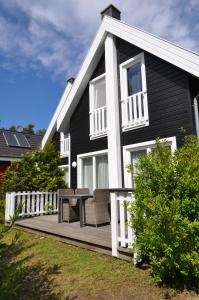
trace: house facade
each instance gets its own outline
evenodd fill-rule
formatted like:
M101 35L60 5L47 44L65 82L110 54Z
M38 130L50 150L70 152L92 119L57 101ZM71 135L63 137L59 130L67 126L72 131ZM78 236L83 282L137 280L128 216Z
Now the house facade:
M65 90L42 141L43 148L49 140L53 140L61 156L61 163L60 167L64 170L66 175L65 180L71 188L82 187L89 187L91 192L96 188L110 188L133 187L135 174L131 175L127 171L127 166L135 163L140 155L145 155L155 148L155 141L157 137L173 151L182 145L180 128L184 128L187 134L199 135L199 118L198 105L199 83L199 55L141 30L130 26L120 21L120 12L115 6L111 5L102 12L102 22L76 78L69 79Z
M10 165L12 161L20 161L24 153L28 152L37 147L40 147L41 143L42 137L38 135L29 134L25 134L21 132L14 132L9 130L1 129L0 130L0 183L2 182L3 178L3 176L6 170Z

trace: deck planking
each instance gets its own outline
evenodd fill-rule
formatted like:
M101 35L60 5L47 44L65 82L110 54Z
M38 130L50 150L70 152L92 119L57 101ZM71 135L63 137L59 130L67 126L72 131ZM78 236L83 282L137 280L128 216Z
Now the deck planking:
M28 229L45 233L52 235L58 236L62 238L70 239L79 242L105 248L111 249L111 225L98 226L100 227L86 226L80 228L80 222L73 222L69 223L65 222L61 223L58 223L58 215L45 215L41 216L17 219L16 226L21 227Z

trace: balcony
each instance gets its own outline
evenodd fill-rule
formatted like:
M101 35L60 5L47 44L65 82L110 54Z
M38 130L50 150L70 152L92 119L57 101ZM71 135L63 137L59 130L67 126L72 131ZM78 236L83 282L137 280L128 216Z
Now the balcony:
M148 108L147 93L145 92L140 92L121 100L122 112L122 127L123 131L125 131L149 125Z
M95 109L91 112L90 113L90 138L93 139L104 136L107 134L107 108L108 107L105 106Z
M61 157L65 157L69 156L70 152L70 136L68 135L66 135L62 133L60 135L60 155Z

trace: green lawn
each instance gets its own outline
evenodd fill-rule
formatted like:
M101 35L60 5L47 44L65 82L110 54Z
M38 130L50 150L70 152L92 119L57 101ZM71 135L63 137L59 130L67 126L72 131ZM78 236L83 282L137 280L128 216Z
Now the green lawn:
M199 299L196 295L186 292L177 292L172 290L157 286L150 275L150 270L143 270L136 268L130 263L83 249L65 244L52 238L43 237L34 234L21 231L20 243L10 257L13 264L20 261L22 262L21 268L18 275L18 286L16 295L14 299L67 299L74 300L80 299L93 300L98 299L113 300L137 299L141 300L150 299L177 299L182 300L187 299ZM6 238L5 243L9 245L16 230L13 230Z

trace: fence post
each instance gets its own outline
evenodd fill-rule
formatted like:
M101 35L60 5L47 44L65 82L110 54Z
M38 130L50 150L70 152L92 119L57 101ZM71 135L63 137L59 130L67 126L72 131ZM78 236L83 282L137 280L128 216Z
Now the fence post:
M111 202L111 229L112 247L112 256L119 257L118 248L119 243L118 242L118 206L116 193L112 193L110 194Z
M13 216L15 212L15 192L7 192L6 195L6 199L5 216L5 222L9 222Z

